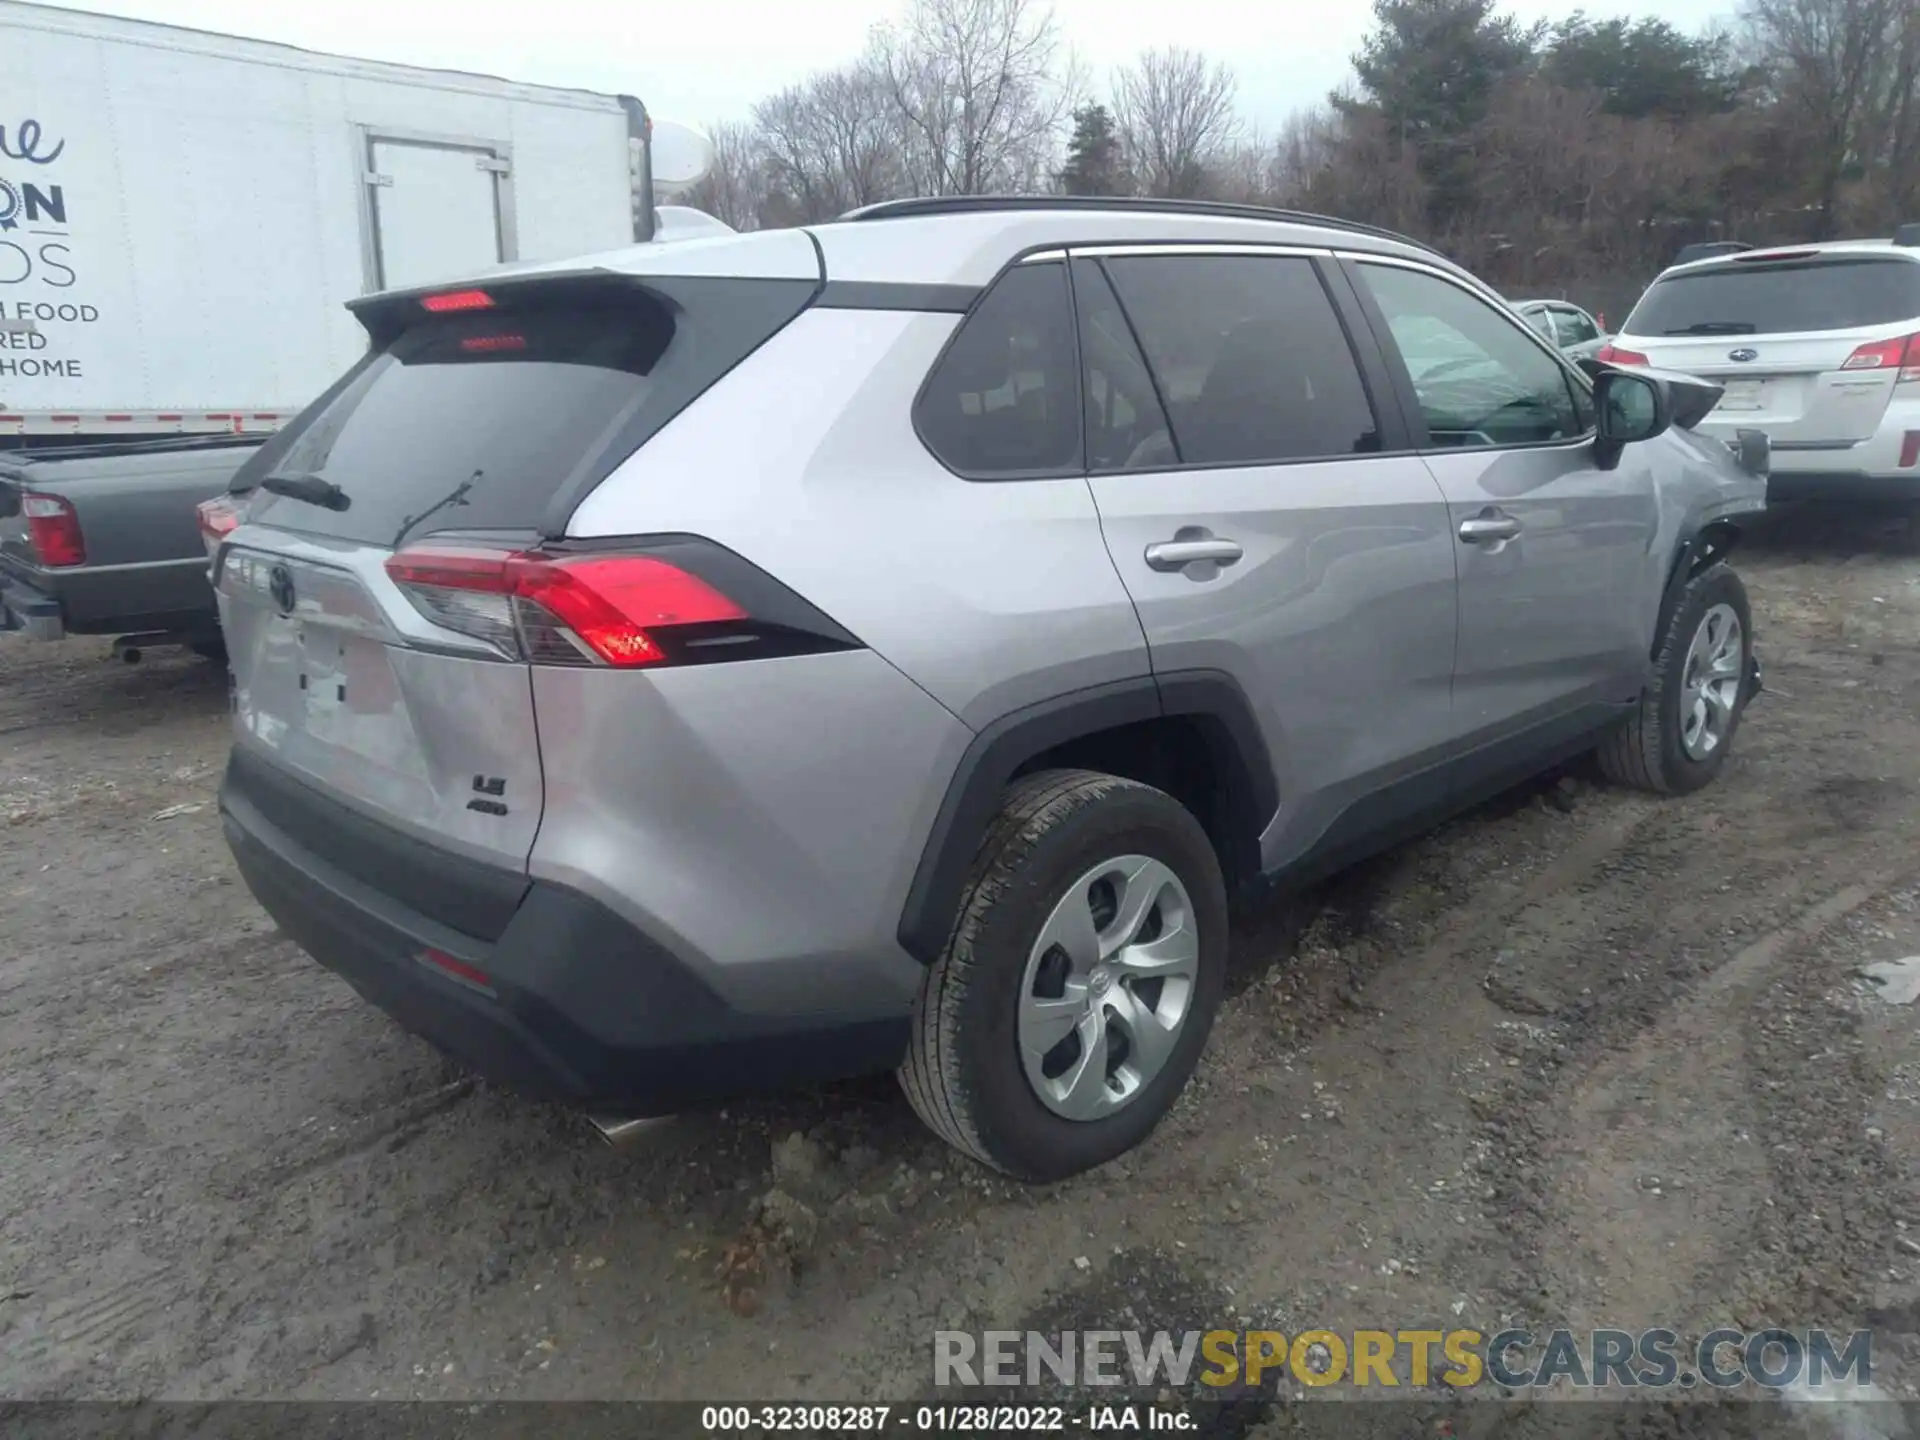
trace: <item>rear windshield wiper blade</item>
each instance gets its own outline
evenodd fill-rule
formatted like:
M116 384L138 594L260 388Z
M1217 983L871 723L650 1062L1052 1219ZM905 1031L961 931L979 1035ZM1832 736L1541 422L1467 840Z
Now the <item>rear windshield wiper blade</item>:
M1750 334L1756 332L1756 326L1748 322L1720 321L1704 321L1682 328L1664 330L1663 335L1701 335Z
M335 511L345 511L352 502L341 487L316 473L273 473L260 480L260 488L274 494L316 505Z

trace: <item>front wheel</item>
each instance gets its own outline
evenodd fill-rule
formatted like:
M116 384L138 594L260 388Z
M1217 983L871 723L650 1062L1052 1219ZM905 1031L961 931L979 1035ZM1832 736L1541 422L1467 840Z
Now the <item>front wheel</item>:
M1687 580L1660 640L1651 682L1632 715L1601 742L1597 753L1604 774L1617 783L1661 794L1690 793L1712 782L1724 764L1751 693L1752 621L1747 594L1736 572L1717 563Z
M979 851L953 935L925 979L913 1013L914 1034L900 1082L921 1119L952 1145L993 1167L1028 1181L1056 1181L1111 1160L1141 1142L1173 1104L1198 1062L1220 999L1228 959L1224 878L1210 841L1193 815L1166 793L1132 781L1086 771L1050 771L1016 781Z

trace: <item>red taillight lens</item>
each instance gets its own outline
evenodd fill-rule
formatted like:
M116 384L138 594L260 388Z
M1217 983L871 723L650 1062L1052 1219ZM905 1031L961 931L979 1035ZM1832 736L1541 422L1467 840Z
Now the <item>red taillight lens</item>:
M197 507L198 526L204 541L210 545L216 545L238 527L241 507L238 497L223 495L200 503Z
M491 295L481 289L466 290L449 292L423 297L420 302L423 308L433 313L449 313L493 308L495 303Z
M1596 358L1601 362L1624 366L1650 366L1650 360L1644 354L1607 344L1598 351Z
M412 603L437 624L486 640L511 656L549 664L600 664L628 669L668 660L658 633L687 626L744 621L749 613L704 580L664 560L646 555L553 556L423 545L390 557L385 568Z
M1900 370L1897 383L1920 381L1920 333L1862 344L1839 367L1844 371L1877 370L1895 368Z
M426 947L415 956L418 961L433 968L463 984L491 996L495 994L490 977L483 971L442 951Z
M84 540L77 516L69 502L60 497L28 492L22 495L21 509L28 522L29 539L42 565L47 568L71 567L85 563L86 555Z
M470 353L518 352L526 349L527 341L523 335L515 334L488 335L463 337L460 342L461 349Z

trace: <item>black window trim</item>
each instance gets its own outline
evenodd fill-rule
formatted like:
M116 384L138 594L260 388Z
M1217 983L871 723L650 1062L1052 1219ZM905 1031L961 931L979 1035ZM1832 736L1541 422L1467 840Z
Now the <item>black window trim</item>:
M1219 255L1306 259L1312 266L1345 337L1381 442L1381 448L1367 452L1226 462L1181 461L1177 464L1135 468L1089 467L1087 478L1149 476L1363 462L1417 454L1413 435L1383 357L1378 354L1363 315L1353 303L1328 247L1280 243L1129 240L1070 245L1065 252L1071 260L1098 263L1125 320L1164 411L1159 379L1139 339L1138 328L1103 261L1110 258L1156 258L1168 255L1199 257ZM1081 377L1083 416L1085 408L1083 364Z
M1468 448L1434 445L1413 382L1384 316L1359 270L1364 265L1373 264L1413 271L1444 282L1486 306L1498 317L1512 324L1502 312L1507 308L1498 296L1434 266L1374 252L1342 250L1335 255L1384 355L1418 452L1431 455L1488 454L1535 450L1572 450L1591 446L1597 434L1594 427L1571 439L1525 442ZM1523 322L1512 327L1552 361L1569 382L1593 399L1591 380L1553 344Z

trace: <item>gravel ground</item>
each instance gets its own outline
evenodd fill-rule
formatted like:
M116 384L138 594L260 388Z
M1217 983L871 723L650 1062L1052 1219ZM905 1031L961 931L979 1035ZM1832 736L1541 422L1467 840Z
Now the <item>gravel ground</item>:
M1471 1324L1876 1326L1875 1381L1898 1396L1920 1394L1920 1053L1912 1006L1888 1003L1858 967L1920 952L1920 564L1868 533L1777 518L1738 559L1752 591L1768 681L1717 787L1670 802L1603 788L1581 766L1515 793L1272 913L1238 941L1235 982L1198 1080L1147 1147L1098 1173L1043 1191L1009 1185L948 1153L919 1129L890 1081L679 1117L615 1152L572 1116L475 1083L277 937L236 879L220 837L213 795L226 747L222 672L184 654L121 667L95 642L0 647L0 1397L849 1398L924 1394L935 1328ZM1282 1434L1283 1411L1249 1421Z

